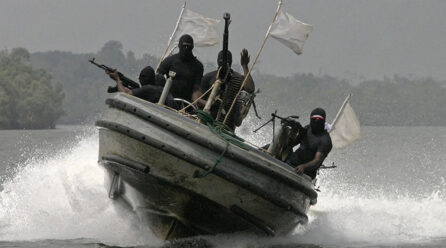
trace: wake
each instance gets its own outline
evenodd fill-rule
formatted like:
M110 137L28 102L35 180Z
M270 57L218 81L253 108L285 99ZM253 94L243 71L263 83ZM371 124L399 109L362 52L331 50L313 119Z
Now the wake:
M140 225L137 217L110 200L103 184L105 171L97 164L98 142L97 130L93 128L68 148L61 149L58 153L32 159L22 165L14 176L5 180L0 195L0 240L17 240L69 239L86 238L109 244L124 245L143 245L158 246L164 244L154 237L148 229ZM343 177L335 177L328 172L320 174L321 190L317 205L312 207L309 212L310 221L308 225L298 227L293 234L286 237L262 238L243 235L219 235L203 238L218 247L233 247L260 246L280 244L309 244L343 246L341 244L382 244L423 243L438 240L446 240L446 205L445 192L441 190L420 196L405 195L395 196L394 189L387 189L389 193L368 190L374 186L378 187L380 182L368 182L368 188L358 191L358 185L349 185ZM261 143L267 140L263 135L261 140L251 142Z
M81 238L89 238L103 242L121 245L159 243L145 228L140 226L136 217L111 201L103 185L104 177L104 170L97 164L98 144L98 138L96 129L92 129L70 148L62 150L56 154L35 160L31 159L26 162L13 177L6 180L0 193L0 240L72 239Z

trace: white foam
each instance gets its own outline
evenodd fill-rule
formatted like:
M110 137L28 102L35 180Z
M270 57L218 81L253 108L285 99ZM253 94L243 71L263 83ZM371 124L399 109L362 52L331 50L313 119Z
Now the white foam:
M30 159L14 177L7 180L3 185L4 189L0 194L0 240L61 239L90 238L107 243L122 245L144 244L157 245L162 243L145 229L139 226L138 220L127 211L117 208L107 196L107 192L103 186L104 173L101 167L97 165L98 139L96 132L92 132L69 149L63 149L57 154L41 159ZM375 181L367 181L367 187L349 184L342 175L333 171L320 175L321 189L317 205L311 208L309 212L310 221L308 225L297 228L294 234L285 238L263 239L248 237L230 237L220 235L210 238L211 242L223 247L244 247L248 244L303 243L335 245L339 247L343 244L370 244L421 243L431 240L446 239L446 195L444 179L439 183L444 186L438 191L433 190L424 196L406 194L398 196L394 191L401 191L406 185L401 185L377 191L370 190L374 185L377 189L381 184ZM266 133L258 140L251 140L263 145L266 141Z
M416 154L404 154L405 159L385 157L394 168L407 168L411 169L404 181L391 178L392 182L385 182L384 171L389 173L389 169L379 163L367 161L376 158L380 151L361 152L358 146L355 151L352 147L350 151L340 150L334 150L330 159L336 158L340 161L342 166L335 170L324 171L318 176L321 188L317 204L309 209L309 225L297 227L294 234L288 237L270 240L247 239L249 241L236 240L242 242L262 244L285 243L303 243L341 246L355 244L387 244L420 243L438 240L446 240L446 185L444 177L444 158L442 151L430 154L428 158L420 162L409 163ZM251 117L247 121L246 126L237 133L259 145L266 144L271 137L271 129L266 128L261 135L250 136L251 132L248 128L252 127L255 120ZM423 173L421 179L419 173L426 171L421 167L426 167L435 176L427 177ZM371 141L367 145L367 149L376 149L376 144ZM367 174L373 169L377 170L375 174ZM363 142L368 142L366 132ZM414 191L417 185L423 189ZM357 164L367 164L367 168ZM402 170L399 175L406 172Z
M333 192L325 192L318 198L318 204L309 211L310 223L305 227L296 230L295 238L304 242L316 244L365 243L377 244L400 243L417 243L446 237L446 201L436 193L422 198L414 198L407 196L396 198L389 198L384 195L380 197L369 197L365 194L363 198L351 197Z
M140 244L156 244L161 243L147 230L140 226L138 220L130 213L120 208L110 200L103 185L104 179L104 170L97 164L98 142L98 136L94 129L70 149L61 151L55 155L38 160L29 160L13 178L7 180L3 185L4 189L0 194L0 240L62 239L89 238L108 243L125 245Z
M285 237L263 238L241 235L219 235L209 238L209 241L219 247L256 247L283 246L303 244L321 245L325 247L350 247L391 246L405 244L416 244L416 247L422 247L438 241L446 240L446 201L436 193L424 198L417 199L405 196L397 199L390 199L384 196L375 198L366 196L362 198L350 197L332 192L325 192L318 198L318 204L309 210L309 224L297 227L294 234Z

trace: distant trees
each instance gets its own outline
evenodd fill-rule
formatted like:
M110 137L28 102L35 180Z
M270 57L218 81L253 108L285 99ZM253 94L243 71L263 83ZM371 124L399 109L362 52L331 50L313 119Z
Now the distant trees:
M77 124L87 122L94 122L95 116L102 112L106 107L104 103L106 98L112 96L106 92L107 87L116 84L103 71L92 65L87 61L92 58L96 58L97 62L105 64L113 68L117 68L122 73L138 82L138 76L141 69L148 65L155 67L158 61L156 57L146 54L136 58L134 53L130 51L124 54L122 44L117 41L108 41L97 53L79 54L74 54L70 52L54 51L33 53L31 57L31 62L33 66L46 70L56 79L60 82L66 95L63 104L66 115L61 118L60 122L67 124Z
M266 75L254 75L256 87L261 89L262 93L256 98L260 107L263 103L263 111L270 113L276 109L283 114L299 114L302 118L302 123L306 123L311 110L316 107L326 108L328 121L333 119L346 96L351 93L353 94L351 103L362 125L409 126L446 126L446 108L441 106L446 106L446 82L436 81L431 78L409 78L398 76L388 77L378 80L366 80L354 86L343 80L328 76L316 76L310 73L295 74L291 77L281 77Z
M53 83L50 74L41 69L33 69L29 64L30 54L25 48L15 48L9 53L5 51L0 52L0 129L38 129L55 128L56 120L64 113L62 109L62 100L64 97L62 90L62 86L58 83Z
M322 107L327 110L328 120L333 119L343 100L349 93L353 93L352 105L359 118L362 125L427 125L442 126L446 125L446 105L446 82L435 80L431 78L410 78L397 76L365 81L353 85L345 80L326 75L315 75L311 73L298 73L291 76L285 77L255 73L253 77L256 84L256 88L262 90L255 100L261 115L266 117L276 109L283 115L300 115L303 124L307 122L307 117L312 109L316 107ZM115 84L103 72L89 63L88 59L95 57L97 61L118 69L127 76L137 81L138 75L141 69L148 65L155 67L158 61L157 57L146 54L137 57L132 51L123 52L123 45L117 41L108 41L97 53L79 54L58 51L42 52L30 54L20 49L8 54L4 52L2 58L12 59L18 56L26 64L29 58L34 68L42 68L62 84L62 88L65 93L63 104L66 115L60 118L60 122L70 124L76 124L95 121L97 115L106 108L104 100L112 95L106 93L107 86ZM0 87L0 113L13 112L11 108L6 106L21 106L26 103L17 102L13 104L19 97L9 98L12 93L8 93ZM205 72L215 70L215 63L204 63L206 68ZM5 76L0 76L0 85L9 84L10 79L5 81ZM23 75L17 78L18 82L25 81ZM5 118L2 114L0 120L1 124ZM53 86L54 90L61 90L57 86ZM4 101L9 101L5 106ZM45 77L50 77L44 73Z

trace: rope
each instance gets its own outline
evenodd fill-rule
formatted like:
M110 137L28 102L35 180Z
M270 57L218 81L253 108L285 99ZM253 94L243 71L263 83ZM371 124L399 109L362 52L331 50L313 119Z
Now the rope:
M197 110L197 117L205 123L214 134L219 137L226 141L239 147L246 150L249 150L249 146L245 144L243 139L235 135L235 133L226 125L225 124L215 120L213 118L210 114L205 112L201 110Z
M185 112L185 108L186 109L191 106L198 102L201 99L213 89L214 85L212 85L208 90L195 100L191 103L187 105L183 108L178 111L181 112Z
M251 72L259 57L261 52L262 51L267 39L269 36L270 31L273 25L277 18L279 12L282 5L282 0L280 0L276 11L272 22L269 27L266 34L261 46L258 52L254 61L245 77L243 82L231 105L231 106L228 111L223 122L225 124L236 102L236 100L242 90L245 85L248 78L251 73Z
M187 108L195 104L196 103L206 95L214 88L215 84L215 81L210 88L199 97L190 104L186 106L180 110L178 111L180 112L184 112L186 108ZM216 79L217 80L219 79L220 71L221 71L221 67L220 67L217 72ZM227 78L227 75L226 76ZM226 81L226 78L225 79Z
M203 178L213 172L214 170L221 161L225 154L228 150L229 145L229 141L228 143L227 141L225 149L220 155L217 159L214 164L210 169L206 171L202 174L197 170L194 173L193 177L196 178Z

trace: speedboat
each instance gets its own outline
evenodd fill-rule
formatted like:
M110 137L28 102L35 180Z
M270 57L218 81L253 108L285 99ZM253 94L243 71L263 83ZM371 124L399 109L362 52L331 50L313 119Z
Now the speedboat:
M119 93L106 101L108 108L96 123L99 128L99 164L103 166L106 172L105 184L111 199L125 202L153 232L158 237L164 240L201 235L242 232L271 236L286 235L293 231L298 224L305 224L308 220L307 213L310 206L316 203L317 193L310 178L304 175L297 175L292 167L263 150L240 139L235 141L223 139L212 128L190 115L182 114L158 104L145 101L127 94Z

